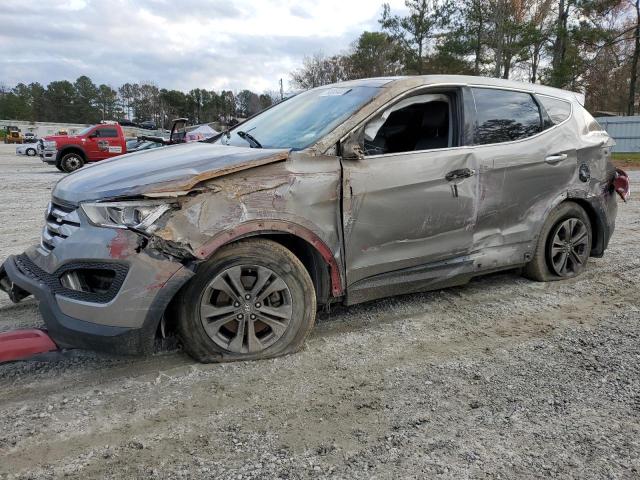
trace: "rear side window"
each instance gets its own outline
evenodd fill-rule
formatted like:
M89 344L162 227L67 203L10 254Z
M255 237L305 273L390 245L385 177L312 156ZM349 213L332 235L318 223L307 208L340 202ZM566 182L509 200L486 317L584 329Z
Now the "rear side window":
M560 124L571 116L571 103L560 99L543 95L538 95L537 98L545 109L551 120L554 125Z
M523 139L534 135L543 130L540 110L532 95L527 93L487 88L472 88L476 111L476 121L474 137L474 144L479 145L505 142Z
M116 129L106 128L101 128L103 129L98 129L96 133L98 134L97 136L101 138L111 138L118 137L117 131Z

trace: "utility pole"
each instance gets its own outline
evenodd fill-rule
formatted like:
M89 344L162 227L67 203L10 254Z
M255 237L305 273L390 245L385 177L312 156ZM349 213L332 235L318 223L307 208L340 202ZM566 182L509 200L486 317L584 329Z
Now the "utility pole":
M281 102L284 98L283 87L283 81L282 77L279 81L280 86L280 90Z

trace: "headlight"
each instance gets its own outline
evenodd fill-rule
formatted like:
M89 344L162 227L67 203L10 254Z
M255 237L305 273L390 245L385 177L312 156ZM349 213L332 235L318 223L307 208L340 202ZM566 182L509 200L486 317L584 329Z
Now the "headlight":
M173 204L169 201L142 200L140 201L107 202L91 203L82 203L81 206L84 212L87 216L92 224L103 227L140 230L150 234L157 228L154 224L162 215L173 207Z
M56 142L54 141L43 141L43 147L46 148L56 148Z

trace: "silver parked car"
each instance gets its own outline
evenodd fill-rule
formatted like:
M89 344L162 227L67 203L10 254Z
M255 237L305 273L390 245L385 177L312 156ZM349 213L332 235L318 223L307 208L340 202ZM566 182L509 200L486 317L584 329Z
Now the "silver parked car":
M37 153L37 145L33 143L25 143L16 147L16 154L18 155L35 156Z
M546 87L486 78L455 76L425 76L358 80L313 89L282 102L210 140L130 154L83 169L60 180L53 191L40 244L3 262L0 283L15 301L34 293L52 338L60 345L98 348L127 353L149 352L159 332L177 332L186 350L200 361L255 359L285 354L299 349L313 326L318 306L340 301L349 305L387 296L464 284L477 275L521 267L527 277L540 281L568 279L583 272L590 256L603 256L613 232L617 208L616 196L628 197L628 178L610 164L611 139L583 107L581 95Z

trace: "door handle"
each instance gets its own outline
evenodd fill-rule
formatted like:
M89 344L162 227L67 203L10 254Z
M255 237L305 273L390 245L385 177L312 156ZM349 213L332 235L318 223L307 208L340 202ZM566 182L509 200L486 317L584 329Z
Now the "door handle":
M445 180L450 181L458 179L467 178L475 174L475 170L473 170L468 168L465 168L461 169L453 170L445 175Z
M565 160L568 158L568 154L562 153L564 154L556 154L548 156L545 158L545 162L549 164L555 164Z

